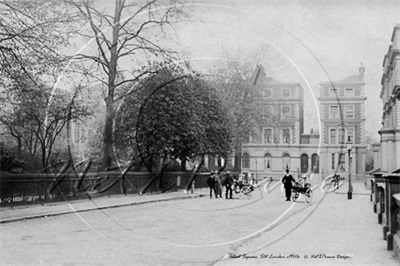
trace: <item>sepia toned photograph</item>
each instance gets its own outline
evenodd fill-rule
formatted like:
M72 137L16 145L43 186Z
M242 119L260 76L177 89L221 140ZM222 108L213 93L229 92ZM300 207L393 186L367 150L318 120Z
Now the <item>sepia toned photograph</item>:
M400 265L400 0L35 0L0 0L0 265L174 265L178 266L261 265Z

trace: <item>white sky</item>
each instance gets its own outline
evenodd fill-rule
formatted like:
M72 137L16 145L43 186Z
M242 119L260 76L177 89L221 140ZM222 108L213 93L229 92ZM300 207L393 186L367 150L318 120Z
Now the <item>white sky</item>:
M382 67L383 58L388 49L394 26L400 22L400 0L332 0L328 1L318 0L286 0L238 1L185 1L186 5L193 11L192 22L181 23L177 28L177 33L182 45L190 51L188 58L193 58L198 63L209 63L224 57L224 51L246 58L252 58L260 49L265 51L262 62L268 75L281 81L300 82L305 90L305 133L308 133L311 127L318 128L317 110L307 83L318 98L319 82L341 80L349 76L358 74L358 69L362 61L366 69L365 76L366 81L365 92L368 98L366 102L366 133L379 142L379 135L377 131L381 128L382 102L379 96L381 87Z

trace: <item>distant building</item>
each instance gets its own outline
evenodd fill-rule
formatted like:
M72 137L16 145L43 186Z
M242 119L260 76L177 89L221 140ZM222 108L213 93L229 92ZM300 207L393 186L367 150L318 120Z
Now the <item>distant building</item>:
M261 69L255 89L256 94L254 102L261 113L263 119L258 122L255 127L249 129L249 137L244 141L242 151L242 160L241 167L244 172L251 172L258 177L277 174L281 175L287 168L296 171L300 169L300 156L301 138L304 128L304 106L303 89L299 83L290 83L278 81L266 76L264 68L260 67Z
M378 131L381 137L380 164L380 171L384 173L400 172L400 24L397 24L394 28L391 40L391 44L386 55L384 56L383 67L383 73L381 81L382 87L380 97L383 102L382 128Z
M78 159L82 159L91 158L91 152L94 150L95 142L102 138L102 127L104 115L105 103L104 105L103 87L100 85L94 86L80 88L76 93L76 100L81 101L84 106L93 114L82 119L72 121L69 126L70 131L69 134L69 144L74 157Z
M265 118L257 122L256 126L249 130L249 136L243 143L241 168L242 172L250 172L256 175L259 179L269 176L275 177L281 176L285 169L289 169L293 173L301 174L310 173L323 178L337 171L342 172L345 177L350 171L352 176L359 179L364 178L366 145L365 140L365 115L364 76L365 68L361 65L358 74L339 81L320 83L320 112L321 132L312 129L309 134L304 134L304 100L303 89L299 83L280 82L266 76L263 67L260 73L258 82L255 86L256 96L254 101ZM349 141L352 145L351 154L349 159L347 147Z
M322 140L321 159L321 167L328 172L336 171L349 173L349 163L351 159L350 169L351 173L361 177L365 170L365 154L366 150L365 137L365 100L367 99L364 95L364 75L365 69L362 64L359 69L359 74L351 76L340 81L326 82L320 83L320 97L318 98L320 103L320 112L322 132L321 133ZM351 153L349 158L347 147L347 143L351 143Z

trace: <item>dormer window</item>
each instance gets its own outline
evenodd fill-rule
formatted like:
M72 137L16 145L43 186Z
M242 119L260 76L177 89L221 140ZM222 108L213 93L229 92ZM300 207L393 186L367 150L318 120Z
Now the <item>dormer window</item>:
M263 97L271 98L272 96L272 90L270 89L266 89L268 90L264 90L263 93Z
M282 92L282 97L287 98L291 97L290 94L290 89L283 89Z
M336 96L337 94L337 89L332 87L333 88L329 88L329 96Z
M348 87L344 88L344 96L354 96L354 88L352 87Z

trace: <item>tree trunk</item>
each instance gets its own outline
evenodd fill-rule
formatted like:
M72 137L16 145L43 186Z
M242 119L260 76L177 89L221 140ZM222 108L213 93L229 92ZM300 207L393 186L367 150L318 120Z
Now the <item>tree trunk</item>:
M21 137L18 137L17 140L17 144L18 142L17 147L17 157L20 158L21 158L22 142Z
M188 182L185 187L185 189L188 193L190 191L192 184L195 180L196 174L201 168L202 167L204 163L204 159L201 159L200 163L197 168L195 167L194 167Z
M108 77L108 94L105 100L106 104L106 110L105 125L103 137L103 153L102 168L105 169L111 166L113 162L115 157L113 154L113 131L114 109L114 101L115 83L117 75L118 52L118 40L120 32L120 21L122 10L124 6L124 1L120 0L115 0L114 23L112 27L112 45L110 49L110 60L108 63L108 68L109 72Z
M183 157L181 161L180 170L180 171L185 172L186 170L186 160L187 162L186 157Z
M114 113L113 98L109 95L106 99L106 111L105 124L103 136L103 150L102 169L104 170L112 165L113 159L113 125Z
M42 149L41 147L42 153L42 157L41 155L42 161L42 168L45 169L47 168L46 161L46 146L45 148L44 144L42 144Z

